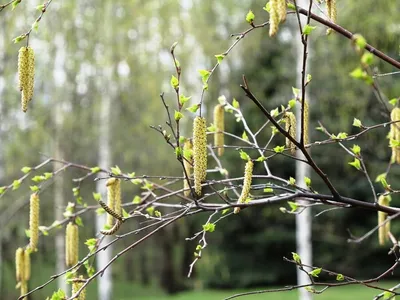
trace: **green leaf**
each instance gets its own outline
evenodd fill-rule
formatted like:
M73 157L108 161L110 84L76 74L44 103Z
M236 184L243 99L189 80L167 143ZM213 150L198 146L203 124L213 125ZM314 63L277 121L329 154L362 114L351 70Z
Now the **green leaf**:
M80 190L80 188L79 187L75 187L71 190L73 191L73 195L76 197L79 196Z
M389 99L389 103L393 106L397 106L399 99L400 98L394 98L390 100Z
M215 55L216 59L217 59L217 63L220 64L223 60L225 57L225 55L221 54L217 55Z
M354 40L356 45L362 50L363 49L364 49L367 44L366 40L362 35L358 34L354 34L353 37Z
M240 106L238 101L234 98L233 97L232 105L234 108L239 109Z
M304 176L304 181L307 187L310 188L311 188L311 183L312 183L310 178L306 176L305 178Z
M177 158L179 158L183 155L183 151L182 147L175 147L175 153Z
M266 157L265 156L261 156L257 158L256 161L258 162L262 162L266 160Z
M217 130L216 126L214 124L210 124L210 125L211 126L207 127L207 131L210 132L216 132Z
M101 170L100 167L97 166L95 167L90 168L92 174L93 173L94 174L99 172Z
M359 155L361 151L361 147L355 144L354 144L352 148L351 147L352 152L356 155Z
M247 161L251 160L250 156L245 152L242 150L240 150L240 158L246 161Z
M39 187L36 185L32 185L34 186L30 186L30 190L33 192L35 192L39 191Z
M30 238L30 230L29 229L25 229L25 233L26 237Z
M150 216L153 216L154 214L155 208L152 206L151 206L147 208L146 211Z
M30 172L32 169L32 168L26 166L22 168L21 171L26 174Z
M78 216L75 218L75 224L81 227L85 226L83 224L82 218Z
M279 112L279 108L276 108L272 110L271 109L270 114L273 118L274 117L278 116Z
M184 115L180 112L175 110L174 117L175 120L178 121L184 117Z
M94 251L96 248L97 243L97 239L93 238L86 240L85 245L87 245L90 253Z
M44 175L45 180L47 180L53 177L53 173L49 172L45 172Z
M125 219L126 218L130 217L130 215L123 207L122 210L122 215Z
M390 299L395 299L392 297L396 295L395 294L391 292L388 291L384 291L383 295L383 299L385 300Z
M287 6L288 8L294 10L296 10L296 6L293 4L289 2L288 1Z
M359 119L355 118L354 117L353 124L351 124L355 127L359 127L360 128L363 126L361 121Z
M365 75L365 71L364 71L359 67L357 67L357 68L353 70L350 74L351 77L358 79L362 79Z
M41 233L45 236L48 236L49 232L48 234L47 227L45 226L39 226L38 228Z
M391 188L390 186L387 182L386 177L381 177L380 180L380 182L385 190L389 190L390 192Z
M275 191L271 188L264 188L263 191L265 193L272 193Z
M206 232L210 232L210 233L215 231L215 225L216 224L212 223L207 222L206 224L202 225L204 231Z
M267 11L269 14L271 10L271 2L270 1L266 3L265 7L263 7L263 10Z
M101 200L101 193L97 193L93 192L93 198L97 201Z
M337 139L346 139L348 136L348 134L344 132L342 132L338 133L338 135L334 138Z
M4 193L7 189L7 187L5 186L1 187L0 188L0 195Z
M250 9L246 16L246 20L249 24L253 23L255 16L254 14Z
M27 37L25 35L21 35L13 39L14 44L15 43L18 43L25 39Z
M292 253L293 260L297 263L295 264L301 264L301 259L300 257L297 253L293 252Z
M249 139L245 131L244 131L242 135L242 139L246 141L249 141Z
M198 251L202 250L202 246L201 245L197 245L196 247L196 251Z
M288 106L291 110L291 108L295 107L296 103L296 99L292 99L288 102Z
M171 86L176 90L179 88L179 82L178 78L176 78L173 74L170 81Z
M160 211L156 210L154 212L155 217L161 218L162 215Z
M304 35L309 35L312 31L316 29L316 26L312 26L308 24L306 24L303 29L303 31L302 31Z
M291 209L291 212L293 212L297 211L298 208L298 204L296 202L288 201L288 203Z
M361 62L366 65L370 66L373 62L374 57L372 53L368 52L366 52L362 55L361 60Z
M312 75L311 74L307 74L306 80L306 84L310 83L312 79Z
M220 104L224 106L228 103L227 102L225 95L222 95L218 97L218 100L219 104Z
M354 160L353 162L349 162L348 164L354 167L358 170L361 170L361 165L359 160L358 159L354 159Z
M18 5L21 1L22 0L16 0L12 2L12 10L14 10Z
M202 70L198 70L198 71L201 76L203 84L206 84L208 79L210 75L210 71L203 69Z
M137 178L129 180L134 184L137 185L142 183L142 179Z
M383 179L387 180L386 179L387 174L386 173L382 173L380 174L376 177L375 182L381 182L382 178Z
M200 108L200 104L195 104L185 109L188 111L194 113L196 113L199 108Z
M115 167L111 167L111 173L114 175L121 175L122 173L121 169L116 165Z
M21 181L19 180L14 180L12 186L13 187L12 190L16 190L20 187L21 183Z
M289 185L295 185L296 184L296 180L292 177L290 177L289 180Z
M38 32L39 23L36 21L32 24L31 28L36 32Z
M338 281L343 281L344 279L344 275L342 274L337 274L336 279Z
M317 268L307 273L313 277L319 277L317 276L321 273L322 269L323 268Z
M285 146L277 146L273 148L273 149L275 153L280 153L284 152L285 148Z
M43 4L36 6L36 8L34 9L41 11L44 9L45 5Z
M97 208L96 210L96 214L99 215L104 215L102 214L106 213L104 209L100 207L101 208Z
M224 215L231 210L229 209L231 208L227 208L227 209L222 210L222 215Z
M182 94L180 94L179 97L179 102L182 106L183 105L191 99L191 96L187 97Z

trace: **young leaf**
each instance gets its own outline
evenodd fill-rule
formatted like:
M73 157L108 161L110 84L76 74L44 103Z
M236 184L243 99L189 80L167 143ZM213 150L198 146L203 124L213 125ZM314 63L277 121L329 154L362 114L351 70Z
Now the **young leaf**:
M321 273L322 269L323 268L317 268L307 273L313 277L319 277L317 276Z
M289 185L295 185L296 184L296 180L292 177L290 177L289 180Z
M200 104L195 104L185 109L193 113L196 113L200 106Z
M246 21L250 24L252 24L254 20L255 16L254 14L250 9L246 16Z
M198 70L198 71L202 78L202 81L205 85L210 75L210 71L202 69L203 70Z
M337 274L336 279L338 281L343 281L344 279L344 278L343 274Z
M29 167L26 166L22 168L21 171L26 174L30 172L32 169Z
M288 201L288 203L291 209L291 212L293 212L297 211L298 208L298 204L296 202Z
M215 231L215 224L213 223L209 223L209 222L203 225L202 226L204 231L206 232L210 232L210 233Z
M90 172L94 174L97 173L101 170L100 167L96 166L97 167L92 167L90 170L92 171Z
M242 138L243 140L248 141L249 141L248 137L245 131L243 131Z
M301 259L300 257L297 253L293 252L292 253L293 260L297 263L295 264L301 264Z
M222 62L225 57L225 55L221 54L217 55L215 55L216 58L219 65L221 62Z
M349 162L348 164L354 167L358 170L361 170L361 165L359 160L358 159L354 159L354 160L353 162Z
M183 118L184 115L180 112L175 110L174 117L175 120L178 121Z
M240 150L240 158L246 161L247 161L251 160L250 156L245 152L242 150Z
M359 119L355 118L354 117L353 124L351 124L355 127L359 127L360 128L363 126L361 121Z
M360 146L354 144L352 148L351 147L352 152L356 155L359 155L361 150Z
M234 108L239 109L240 106L238 101L234 98L233 97L232 105Z
M308 24L306 24L303 29L303 34L305 35L309 35L315 28L316 30L316 26L312 26Z
M277 146L273 148L273 149L275 153L280 153L284 152L285 148L285 146Z
M179 82L178 78L176 78L173 74L170 81L171 86L176 90L179 88Z
M183 105L192 98L190 97L192 96L187 97L182 94L180 94L179 97L179 102L182 106Z
M305 177L304 180L305 183L308 188L311 188L311 179L309 177Z
M121 175L122 173L121 169L117 166L113 167L111 169L112 174L117 175Z

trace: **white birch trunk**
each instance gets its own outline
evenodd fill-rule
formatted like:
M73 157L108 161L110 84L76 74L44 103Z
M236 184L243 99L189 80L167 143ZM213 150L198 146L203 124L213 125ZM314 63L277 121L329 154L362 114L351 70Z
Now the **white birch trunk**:
M112 54L110 50L111 44L111 39L113 34L112 29L113 16L112 3L111 1L105 1L104 6L105 18L103 31L106 50L104 54L106 56L105 61L110 65L103 68L103 74L98 74L100 78L99 85L100 94L102 95L98 126L99 130L98 153L98 166L105 168L109 168L111 164L110 133L111 123L111 103L114 93L114 89L112 85L112 74L113 70L110 59ZM97 299L102 300L111 300L112 284L112 266L109 266L105 272L98 279L98 295ZM112 259L112 247L111 246L106 249L107 250L101 251L97 254L96 263L97 270L101 269ZM107 199L107 190L104 181L97 181L96 187L97 193L101 194L102 199ZM96 217L96 233L103 229L103 228L106 223L107 214L103 214ZM110 237L106 236L103 240L103 244L110 242Z
M312 242L311 238L312 232L312 226L311 222L312 220L311 209L309 208L296 216L296 242L297 252L301 258L302 262L305 264L312 265ZM299 29L296 23L294 45L296 51L297 63L296 61L297 87L301 88L301 76L303 56L303 46L299 34ZM310 170L308 165L298 160L296 162L296 183L302 187L306 187L304 180L304 178L310 176ZM297 268L297 284L302 285L311 283L308 276ZM296 119L298 120L297 135L298 140L300 140L301 124L301 106L298 102L296 106ZM312 300L312 294L308 292L303 288L299 290L299 300ZM298 0L297 4L302 7L308 7L310 1L304 0ZM304 155L298 150L296 153L297 158L304 159ZM302 17L302 26L306 25L306 19ZM303 204L307 204L307 201L300 200L299 203ZM307 92L305 99L309 100Z

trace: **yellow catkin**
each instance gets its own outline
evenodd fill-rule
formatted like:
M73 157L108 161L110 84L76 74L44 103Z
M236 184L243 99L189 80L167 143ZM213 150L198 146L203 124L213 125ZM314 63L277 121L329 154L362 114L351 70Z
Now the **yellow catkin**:
M39 233L39 222L40 202L39 195L36 193L32 193L30 199L30 213L29 218L30 242L29 247L31 251L36 251L37 245L38 245Z
M69 268L70 267L74 266L78 261L79 255L79 230L77 225L72 222L69 222L66 228L66 251L65 255L66 259L66 264Z
M25 112L27 111L27 106L28 102L32 99L33 95L34 85L34 74L35 70L34 65L34 50L30 47L21 47L19 51L18 62L19 87L22 94L21 99L22 110Z
M389 136L390 139L395 141L400 142L400 122L396 123L392 123L390 127L390 131ZM391 162L394 163L400 164L400 147L393 146L392 149L392 158ZM400 121L400 108L396 107L392 110L391 115L391 121Z
M327 10L327 14L330 20L334 23L338 22L337 21L337 13L336 0L326 0ZM328 28L327 31L327 35L328 35L333 32L332 28Z
M308 101L305 101L304 104L304 145L305 145L309 144L310 140L309 139L309 106Z
M270 10L270 16L269 20L270 24L269 29L269 36L271 37L275 36L278 31L279 24L279 20L278 3L279 0L271 0L270 3L271 3Z
M118 214L121 214L121 193L120 180L116 178L109 178L106 184L107 188L107 203L108 207ZM113 226L114 224L114 217L108 213L107 218L107 225L109 226Z
M390 231L390 221L384 225L379 227L378 232L379 245L384 245L387 240L388 240L388 234ZM381 205L385 206L389 206L390 198L390 196L386 196L382 195L378 198L378 203ZM382 224L386 219L387 217L387 213L379 211L378 212L378 225Z
M81 276L78 278L73 279L72 286L72 294L73 296L76 292L77 293L84 283L85 282L79 280L84 280L83 276ZM80 300L85 300L86 298L86 289L84 288L80 293L78 297L75 299Z
M201 195L201 183L206 179L207 161L207 145L206 126L206 122L205 118L201 117L196 117L194 121L193 130L193 151L194 185L195 191L197 195Z
M186 173L189 179L190 178L191 178L193 159L192 147L193 149L192 143L190 140L186 140L184 144L183 150L184 152L184 158L183 162ZM184 195L189 197L190 193L190 188L187 180L184 177Z
M224 136L223 131L225 130L224 117L224 109L223 105L219 104L215 106L214 111L213 118L214 116L214 124L216 128L216 132L214 135L214 146L218 148L218 156L222 156L224 152L224 147L223 149L224 143Z
M277 0L277 9L279 18L279 22L282 23L286 21L287 7L286 0Z
M24 269L23 276L25 281L28 281L30 279L31 275L31 261L29 248L24 251Z
M238 204L241 203L245 203L249 196L250 191L251 187L253 171L253 163L250 159L246 164L245 168L243 186L241 194L237 202ZM240 212L240 207L235 207L234 209L234 213L236 214Z
M15 257L16 275L16 281L19 282L23 281L24 277L25 265L24 259L25 253L23 249L24 248L18 248L16 251Z
M26 281L22 281L20 287L20 294L21 296L26 294L27 292L28 294L28 285ZM23 300L28 299L26 298L28 297L24 297L24 298L21 299Z
M295 115L291 112L286 112L284 117L285 119L285 129L289 134L291 137L296 138L296 119ZM289 148L292 154L295 154L296 149L294 144L290 139L286 138L286 147Z

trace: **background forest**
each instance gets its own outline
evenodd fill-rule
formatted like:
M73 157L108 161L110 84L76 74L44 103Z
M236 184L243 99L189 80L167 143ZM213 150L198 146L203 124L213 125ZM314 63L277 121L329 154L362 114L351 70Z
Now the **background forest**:
M215 63L215 55L223 52L233 43L230 34L243 31L248 25L245 20L246 13L252 8L258 22L268 21L268 15L262 8L266 1L154 0L53 1L39 24L38 32L31 35L30 42L36 53L35 96L26 115L20 110L20 94L17 88L17 58L20 45L11 43L14 38L28 29L37 16L36 1L24 1L14 10L4 10L0 15L0 186L7 185L20 176L22 166L34 166L52 156L88 166L98 165L104 126L109 128L110 162L104 168L117 165L125 172L134 172L138 174L174 176L182 172L173 151L149 125L165 124L166 116L159 94L165 91L165 99L172 102L175 95L169 84L174 67L169 51L172 44L177 41L176 53L182 67L182 88L184 94L199 97L203 86L197 69L210 69ZM114 299L121 299L125 287L137 286L137 295L160 288L167 293L206 288L231 289L290 284L296 281L296 269L281 258L296 250L294 215L280 213L279 204L245 210L238 215L221 221L219 228L208 237L208 247L190 279L186 278L196 245L196 241L185 241L204 224L206 216L198 215L180 221L159 233L113 265ZM320 121L331 132L353 132L352 122L355 117L367 124L382 122L388 118L387 100L400 95L399 75L378 78L385 103L379 102L373 89L347 75L357 66L358 58L349 41L335 34L326 37L326 29L319 25L310 38L310 68L313 80L310 86L311 140L324 140L324 134L314 129ZM211 120L213 107L221 94L229 101L237 99L250 127L256 127L266 121L239 88L244 73L266 108L271 109L293 98L291 86L296 85L294 36L297 30L294 16L290 16L275 38L268 38L268 28L255 31L245 38L223 62L212 78L205 99L205 116ZM392 263L387 247L379 247L376 235L360 244L347 242L351 236L360 236L376 225L376 213L357 209L347 210L342 209L331 211L313 218L312 233L314 264L359 278L373 277ZM398 60L400 39L399 2L389 0L371 1L338 1L338 23L349 30L362 33L368 42ZM25 185L0 199L0 299L16 299L14 268L15 249L26 242L25 230L28 226L29 186ZM368 196L368 182L347 163L351 160L337 147L313 147L313 154L332 181L346 196L361 199ZM68 202L75 202L72 179L84 175L79 171L69 170L47 183L41 195L41 223L47 227L62 215ZM385 137L389 131L381 128L358 140L373 178L386 170L391 155ZM63 239L64 230L54 230L41 240L33 265L32 287L41 284L56 272L56 235ZM281 156L269 165L283 178L295 177L294 161ZM231 168L231 177L242 177L243 168L235 148L229 148L222 159L225 165L239 166ZM93 237L96 231L95 212L82 215L84 227L80 229L82 241ZM82 198L95 205L92 194L96 187L94 181L85 181L80 190ZM240 137L244 127L231 115L226 115L226 127ZM139 186L126 184L122 199L129 202L142 192ZM30 299L44 299L57 289L57 281L34 294ZM373 68L378 73L393 72L392 66L376 60ZM182 133L190 135L192 120L186 113ZM326 189L319 179L312 176L314 190L323 193ZM116 252L133 242L127 239L112 250ZM400 176L398 166L391 171L392 183ZM399 222L392 222L392 232L397 236L400 232ZM104 96L110 99L106 117L102 105ZM224 142L229 145L240 145L228 136ZM400 205L398 197L393 195L393 206ZM126 227L130 231L139 225L132 222ZM95 294L96 283L89 288L89 293ZM82 242L81 254L87 250ZM395 272L392 279L400 279Z

